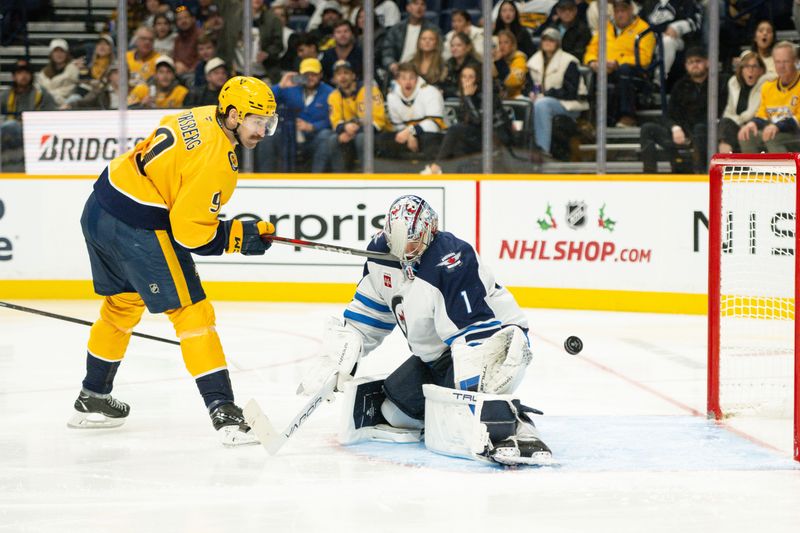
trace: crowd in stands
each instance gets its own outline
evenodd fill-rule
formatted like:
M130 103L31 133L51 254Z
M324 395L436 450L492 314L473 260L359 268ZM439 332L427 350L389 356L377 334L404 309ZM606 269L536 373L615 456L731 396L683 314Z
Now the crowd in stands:
M374 128L376 157L417 161L424 173L441 173L443 161L481 151L482 61L491 60L495 138L508 147L525 137L531 161L576 159L569 137L594 122L600 31L606 32L608 127L640 129L641 157L646 172L656 172L659 157L668 159L674 172L705 172L706 162L708 64L707 51L707 5L709 0L501 0L493 5L491 35L485 35L479 0L375 0L374 87L363 88L365 12L360 0L128 0L127 20L130 42L115 43L117 18L113 15L95 43L72 43L56 38L49 43L49 63L35 73L28 58L20 58L13 68L13 84L1 92L3 147L21 144L21 111L119 108L119 61L126 62L129 82L127 106L132 109L179 108L215 104L220 88L230 76L248 71L272 85L282 119L277 133L256 148L255 171L358 171L366 127ZM718 149L723 152L800 150L800 77L795 43L777 42L776 31L800 26L800 0L720 0L721 26ZM527 102L533 113L525 132L503 106L510 101ZM667 114L646 122L639 115L644 107L657 107L663 97ZM253 27L242 33L242 9L252 9ZM599 9L607 9L607 27L599 28ZM364 124L366 105L372 106L372 124ZM484 58L484 41L491 40L491 58ZM245 39L253 53L245 57Z

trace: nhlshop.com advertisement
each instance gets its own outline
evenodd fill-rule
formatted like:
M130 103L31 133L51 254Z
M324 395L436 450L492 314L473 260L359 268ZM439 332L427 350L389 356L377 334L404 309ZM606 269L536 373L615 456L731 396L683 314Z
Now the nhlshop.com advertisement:
M542 181L484 182L481 186L481 253L503 282L510 286L672 292L701 294L706 292L707 252L707 232L701 227L702 243L700 253L694 251L695 211L706 212L708 201L707 182Z

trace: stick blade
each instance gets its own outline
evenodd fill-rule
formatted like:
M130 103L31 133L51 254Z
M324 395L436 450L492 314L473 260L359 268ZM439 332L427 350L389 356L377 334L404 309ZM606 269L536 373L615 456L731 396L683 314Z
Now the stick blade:
M275 430L272 423L264 413L255 399L251 399L245 406L243 410L244 417L246 422L256 434L265 450L271 455L275 455L284 443L286 439Z

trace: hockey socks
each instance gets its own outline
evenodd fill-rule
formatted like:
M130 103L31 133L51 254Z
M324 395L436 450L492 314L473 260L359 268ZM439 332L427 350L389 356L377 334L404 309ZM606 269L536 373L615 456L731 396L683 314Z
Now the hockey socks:
M195 380L199 391L202 396L206 406L210 412L222 404L230 403L234 403L234 396L228 370L222 369L197 377Z
M86 369L87 368L86 376L82 383L84 389L99 395L104 395L108 394L112 391L114 378L119 367L121 361L110 361L98 358L87 351Z

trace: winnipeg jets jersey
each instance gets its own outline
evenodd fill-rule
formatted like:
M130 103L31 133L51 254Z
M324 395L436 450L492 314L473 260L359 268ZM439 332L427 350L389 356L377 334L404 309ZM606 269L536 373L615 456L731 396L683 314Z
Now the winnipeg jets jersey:
M346 323L360 332L364 338L365 355L377 347L396 325L401 329L412 352L426 362L434 361L442 355L455 343L479 343L505 326L516 325L527 330L527 320L511 294L495 282L493 274L481 264L479 257L470 245L447 232L439 232L417 265L414 280L405 278L399 262L371 259L366 262L363 277L358 286L354 297L344 312ZM367 246L370 251L389 252L385 236L381 233Z

